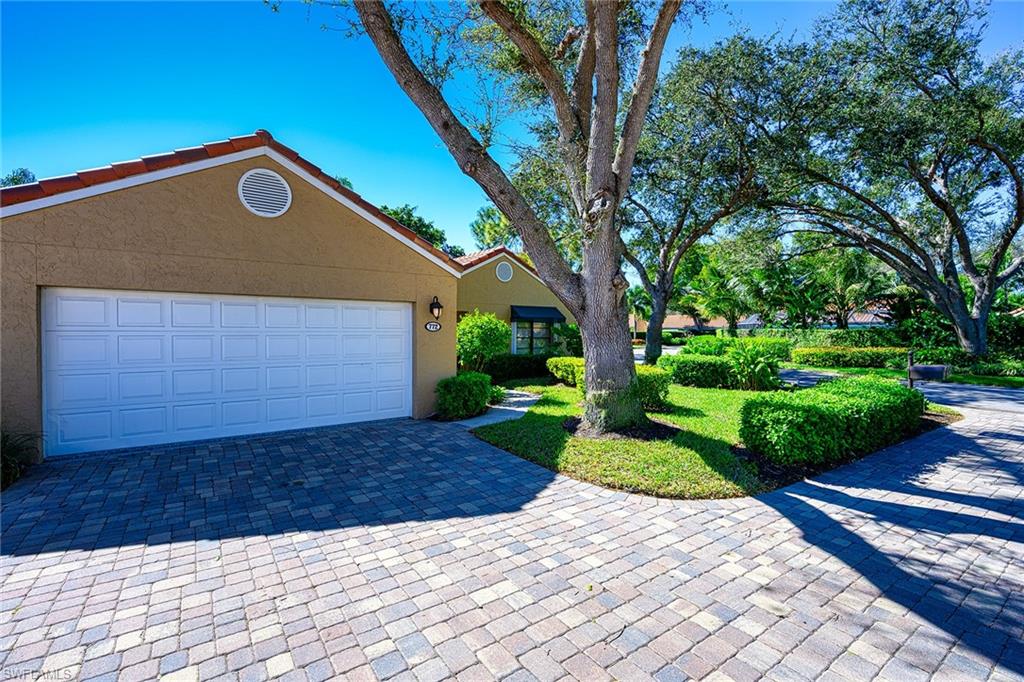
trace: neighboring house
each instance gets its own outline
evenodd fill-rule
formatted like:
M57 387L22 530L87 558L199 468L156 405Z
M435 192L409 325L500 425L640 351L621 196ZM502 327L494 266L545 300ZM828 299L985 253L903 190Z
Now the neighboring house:
M434 412L436 381L455 372L456 311L480 306L511 319L510 303L555 308L550 292L515 257L505 259L514 269L510 281L498 280L493 260L468 266L452 259L261 130L253 134L0 190L3 222L0 327L2 338L0 418L5 430L42 434L45 455L56 455L398 417L424 418ZM437 331L430 303L443 304ZM481 290L459 286L464 275Z
M499 246L455 259L464 269L458 284L458 313L460 317L475 310L494 313L498 318L510 323L513 329L511 351L518 354L541 354L548 351L552 343L552 328L554 324L574 321L572 315L540 279L535 270L505 246Z

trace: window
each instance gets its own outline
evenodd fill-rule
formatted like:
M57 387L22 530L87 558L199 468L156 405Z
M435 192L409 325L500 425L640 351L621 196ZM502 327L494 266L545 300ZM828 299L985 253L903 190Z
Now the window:
M509 282L513 276L513 270L511 265L507 262L502 261L497 264L495 271L497 279L502 282Z
M552 326L549 321L534 321L518 320L513 323L514 327L514 353L519 354L544 354L549 351L551 343L551 330Z

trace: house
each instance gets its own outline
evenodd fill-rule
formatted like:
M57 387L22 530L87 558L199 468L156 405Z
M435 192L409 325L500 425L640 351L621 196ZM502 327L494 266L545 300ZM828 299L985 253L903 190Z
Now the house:
M503 246L493 248L459 257L455 260L464 268L458 283L458 317L475 310L492 313L512 326L511 352L518 354L543 354L552 346L552 325L575 321L570 312L540 279L535 270L514 252Z
M0 190L0 216L2 220L0 301L0 419L6 430L41 434L46 456L399 417L422 418L434 413L436 381L455 372L455 322L463 297L460 280L466 274L528 305L549 300L526 295L542 286L518 258L500 257L516 270L503 284L494 260L467 266L449 257L261 130L251 134ZM466 305L498 309L497 294L481 291L475 298L467 291Z

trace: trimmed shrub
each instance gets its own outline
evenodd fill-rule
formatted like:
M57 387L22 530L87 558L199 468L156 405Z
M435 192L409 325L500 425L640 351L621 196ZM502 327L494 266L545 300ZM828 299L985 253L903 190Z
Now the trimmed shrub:
M984 376L1001 376L1024 377L1024 361L1009 359L1004 359L1000 361L988 361L976 362L957 369L966 373Z
M770 328L764 329L739 330L740 336L746 338L781 338L789 340L796 347L825 347L830 346L853 347L894 347L905 345L904 339L896 329L883 327L856 329L815 329L803 330ZM717 330L719 336L725 336L725 330Z
M552 328L553 340L558 353L569 356L582 356L583 352L583 345L581 333L578 325L565 323L554 324Z
M686 343L687 339L686 334L679 332L675 332L663 331L661 336L663 345L676 346Z
M775 389L780 385L779 372L779 362L773 349L769 345L759 344L738 343L727 352L726 359L732 364L733 385L737 388L756 391Z
M436 390L438 395L437 408L439 417L446 420L462 419L478 415L486 411L491 394L491 377L485 374L477 372L463 372L455 376L444 378L438 382Z
M936 347L932 348L927 348L915 349L914 354L916 364L940 364L961 367L972 363L977 360L958 347ZM901 368L906 368L906 357L904 357L904 361Z
M865 347L861 348L847 347L802 348L798 347L792 350L791 359L797 363L821 367L881 368L887 366L887 362L903 361L905 367L907 349L895 347Z
M657 366L669 372L673 382L683 385L708 388L727 388L733 385L733 365L727 358L719 356L688 354L681 354L661 356L657 362Z
M924 410L924 399L921 394L894 381L869 377L857 377L825 382L813 388L791 393L773 393L754 397L746 401L741 411L740 438L747 446L779 464L817 466L836 463L851 455L863 455L900 440L913 430Z
M473 371L481 371L490 358L507 352L511 343L511 325L497 318L493 313L484 313L477 310L466 315L458 322L456 330L456 348L459 365Z
M693 354L715 356L723 356L731 348L735 345L737 340L731 337L707 336L696 336L687 339L685 346L686 353Z
M502 403L505 398L505 390L500 386L492 385L490 389L490 396L488 400L488 404L495 405Z
M484 363L484 372L492 377L493 382L498 383L513 379L521 379L547 376L546 360L551 356L543 355L524 355L504 353L490 358Z
M793 348L793 342L784 338L762 337L748 337L736 340L736 345L741 346L753 347L758 349L763 353L773 358L779 362L785 362L790 360Z
M582 374L584 365L584 359L579 357L553 357L546 360L546 368L556 379L568 386L574 386L578 385L578 376Z
M639 364L636 368L637 375L636 382L636 390L642 406L646 410L657 410L663 408L667 405L669 388L672 381L672 375L664 369Z

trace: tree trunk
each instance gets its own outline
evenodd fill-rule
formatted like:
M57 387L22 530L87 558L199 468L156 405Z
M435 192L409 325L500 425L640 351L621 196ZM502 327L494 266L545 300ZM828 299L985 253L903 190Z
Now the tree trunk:
M605 248L615 249L613 240L596 239L584 251L585 264L582 275L585 280L584 292L584 305L577 316L584 347L586 393L582 431L599 434L647 422L635 388L636 375L624 293L628 283L616 264L620 260L593 253ZM591 254L599 257L590 259ZM616 263L613 269L609 263Z
M990 303L980 311L978 318L971 315L965 310L953 311L950 315L951 320L960 345L963 350L973 357L979 357L987 355L988 351L987 344L987 322L991 305Z
M651 314L648 323L648 329L645 346L645 364L654 365L662 353L662 331L667 307L667 303L662 296L657 294L651 296L652 300Z

